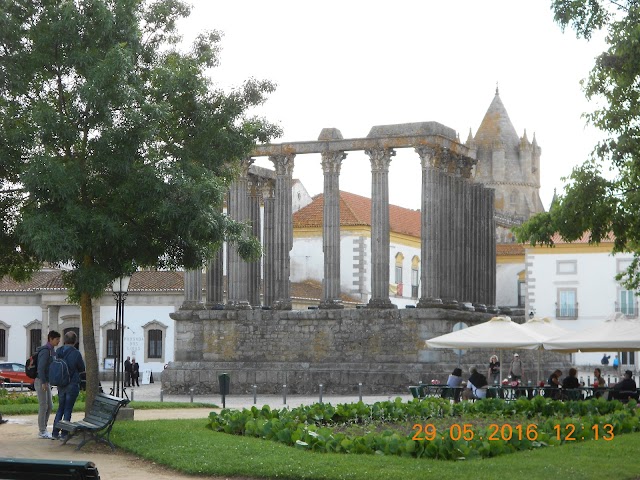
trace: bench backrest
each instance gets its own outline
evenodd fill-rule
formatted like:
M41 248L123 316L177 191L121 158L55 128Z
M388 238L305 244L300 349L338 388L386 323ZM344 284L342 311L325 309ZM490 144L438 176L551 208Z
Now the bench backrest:
M93 479L99 480L100 476L94 463L87 461L54 460L32 459L0 458L0 478L13 479L36 480L56 478L57 479L84 480Z
M97 395L89 412L85 417L85 421L98 425L107 425L114 420L120 407L125 405L129 402L128 400L101 393Z

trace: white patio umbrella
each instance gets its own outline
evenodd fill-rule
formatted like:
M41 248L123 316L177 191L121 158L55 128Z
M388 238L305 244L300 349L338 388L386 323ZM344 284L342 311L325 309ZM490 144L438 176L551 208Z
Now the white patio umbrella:
M525 329L541 337L546 340L569 334L570 331L559 326L548 317L543 318L535 317L520 326ZM537 381L541 381L540 374L540 365L541 349L538 349L537 362Z
M544 339L538 334L525 329L520 325L514 322L507 316L497 316L486 322L430 339L425 342L427 348L440 349L450 348L455 349L473 348L498 350L500 355L501 378L504 378L502 374L502 350L521 349L533 350L541 348Z
M618 351L635 351L640 350L640 322L636 319L629 319L619 312L611 316L606 320L583 331L571 332L554 338L548 339L543 342L545 349L567 352L595 352Z

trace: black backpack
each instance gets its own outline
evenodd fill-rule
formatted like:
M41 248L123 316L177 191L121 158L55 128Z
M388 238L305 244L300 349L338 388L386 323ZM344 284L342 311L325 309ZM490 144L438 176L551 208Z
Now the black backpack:
M28 357L25 363L25 373L29 378L34 379L37 377L37 361L39 350L38 349Z

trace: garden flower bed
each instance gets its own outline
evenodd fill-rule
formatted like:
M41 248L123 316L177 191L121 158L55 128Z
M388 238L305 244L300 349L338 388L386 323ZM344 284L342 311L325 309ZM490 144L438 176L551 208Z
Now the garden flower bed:
M588 440L611 443L616 435L640 430L640 418L636 403L607 402L601 399L561 402L537 397L531 400L520 399L512 403L497 399L452 404L448 400L433 398L404 402L400 399L368 405L361 403L333 405L324 404L272 410L268 407L212 412L209 417L209 427L215 431L256 437L281 442L296 448L319 452L377 454L458 460L477 457L489 457L517 451Z

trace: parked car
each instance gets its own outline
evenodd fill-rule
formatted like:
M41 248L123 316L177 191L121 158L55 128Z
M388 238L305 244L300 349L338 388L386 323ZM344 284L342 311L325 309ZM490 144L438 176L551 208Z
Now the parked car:
M0 380L6 383L17 384L24 383L24 385L34 391L34 380L28 377L25 372L25 365L17 363L0 363Z

